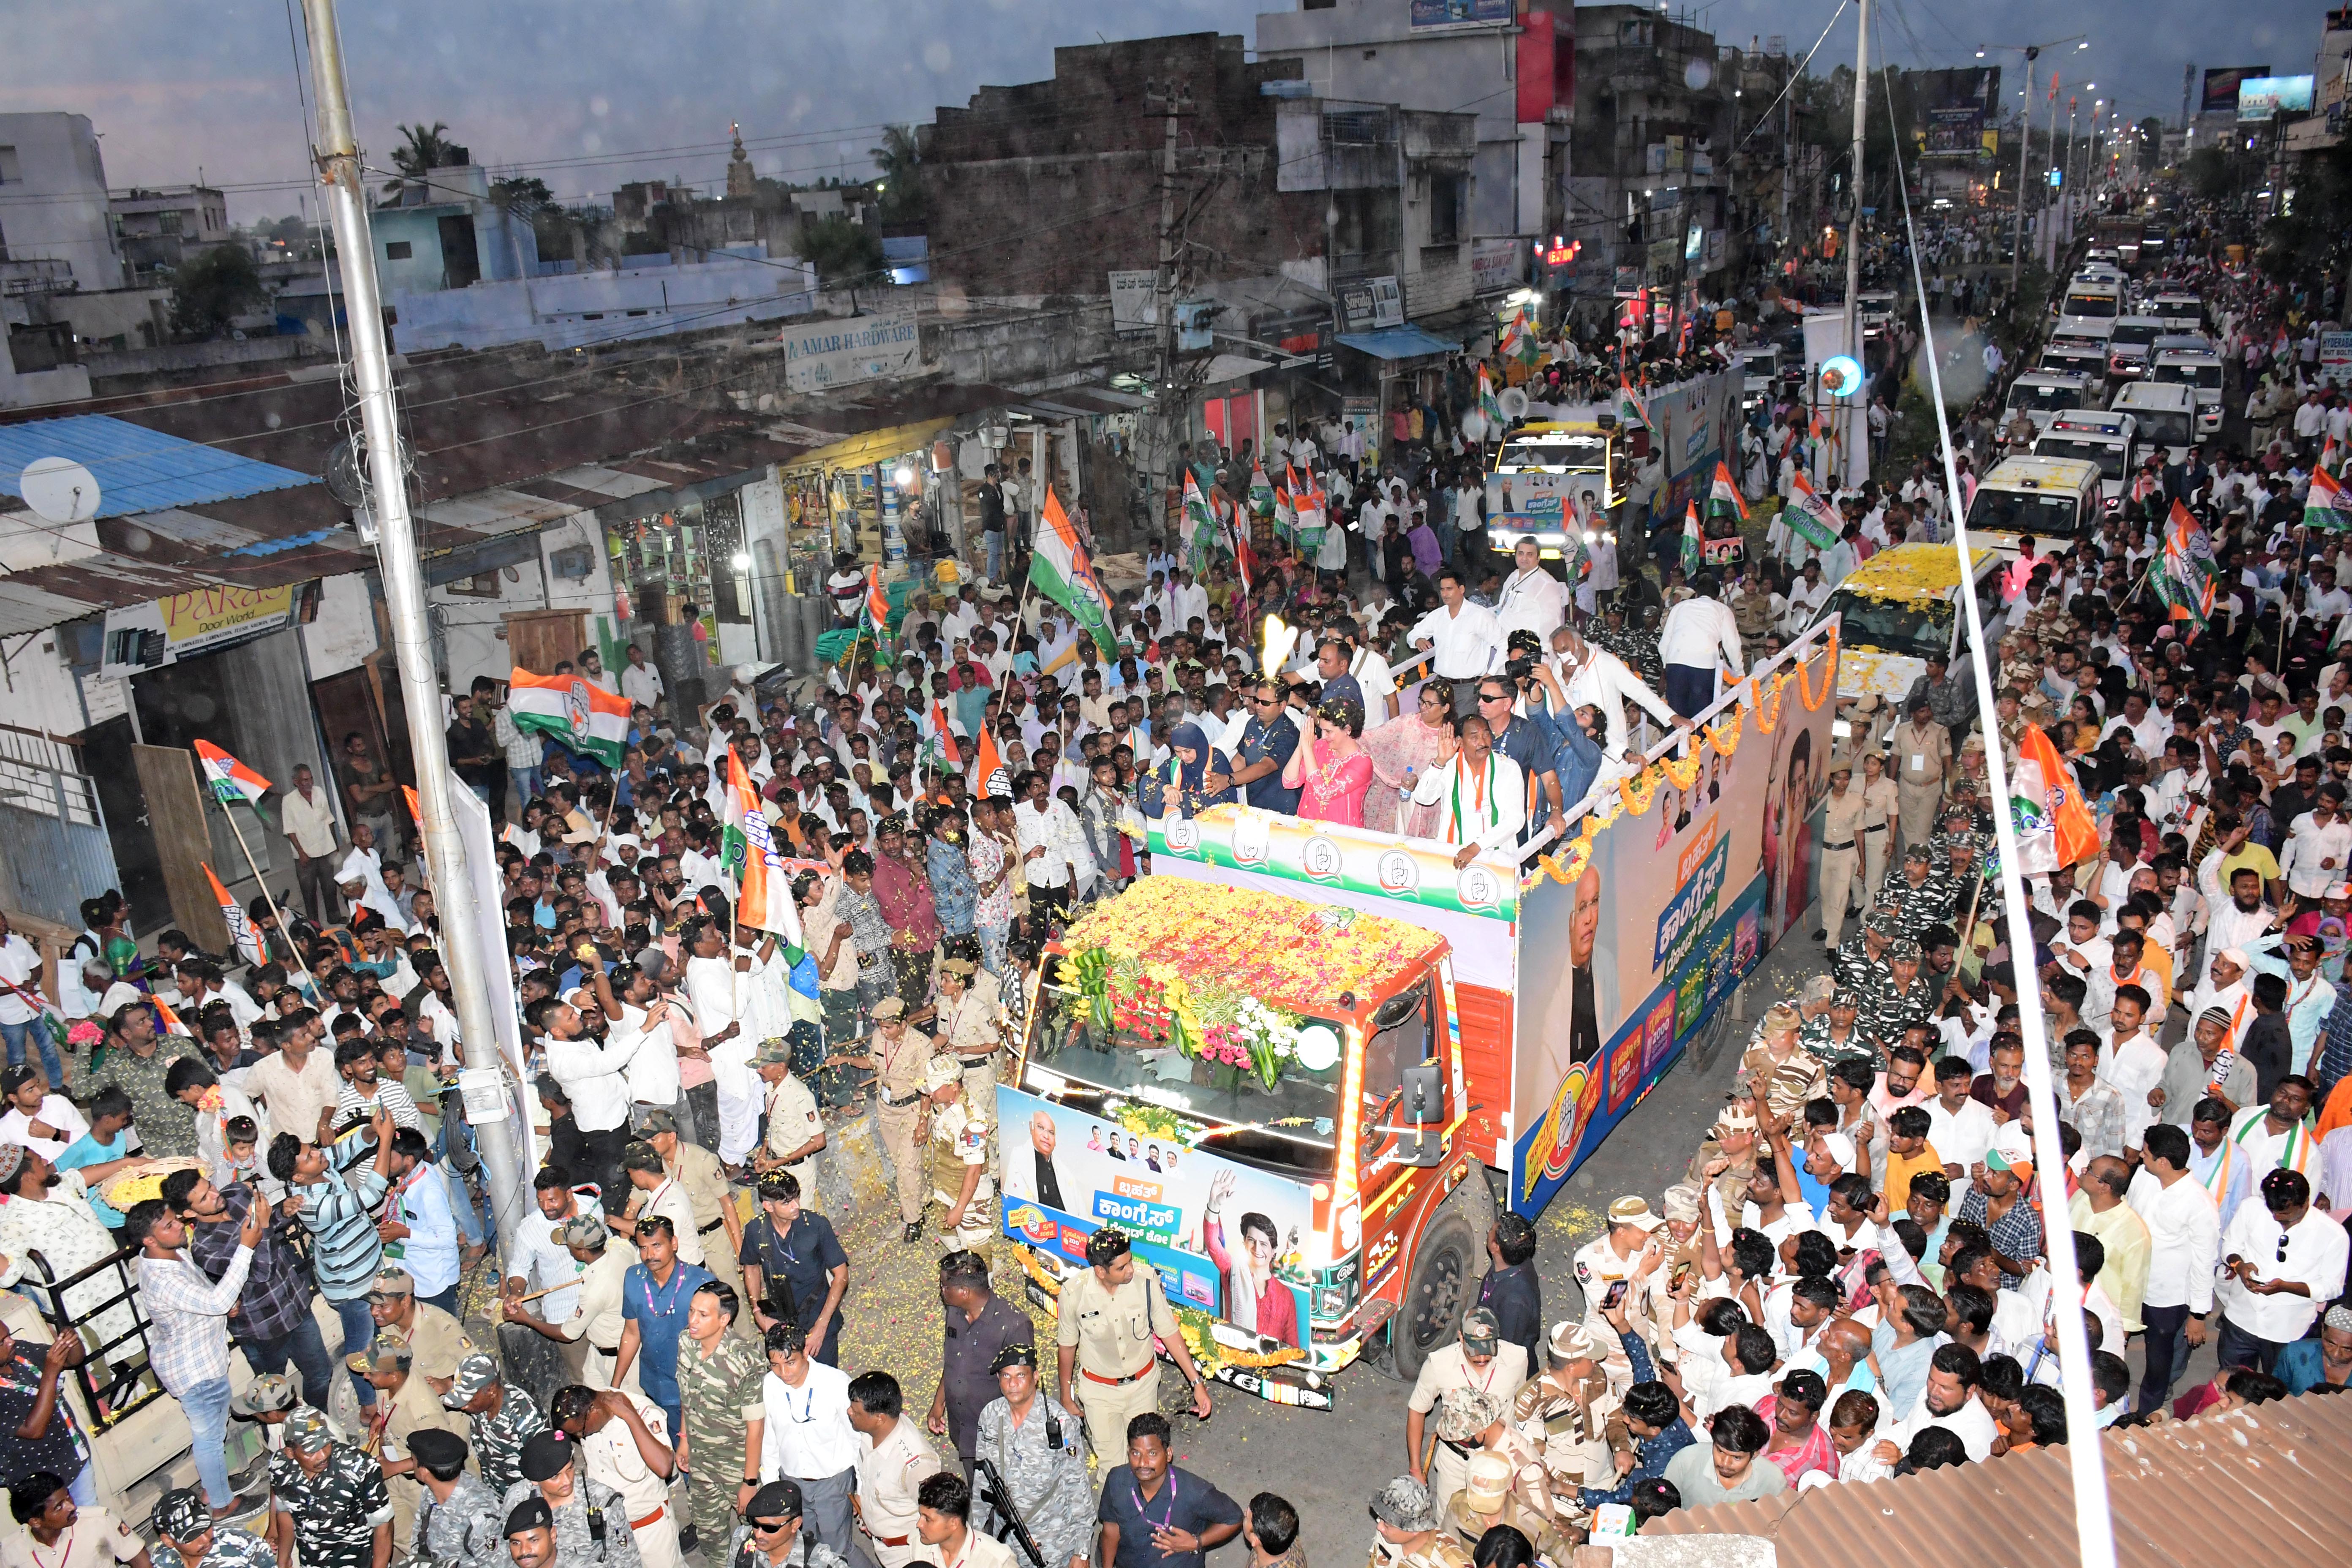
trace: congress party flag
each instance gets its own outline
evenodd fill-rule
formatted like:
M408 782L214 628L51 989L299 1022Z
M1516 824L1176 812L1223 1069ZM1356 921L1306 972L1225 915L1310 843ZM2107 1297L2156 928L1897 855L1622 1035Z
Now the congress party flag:
M778 934L795 949L803 945L803 930L793 896L792 879L774 843L770 824L738 753L729 752L729 781L746 845L737 910L738 923Z
M1743 522L1748 521L1748 511L1743 497L1726 463L1718 459L1710 490L1710 508L1720 505L1738 513Z
M249 805L257 805L261 797L273 787L270 782L226 752L205 741L197 740L193 743L206 780L220 801L225 805L241 801Z
M2073 775L2061 760L2055 745L2038 725L2023 729L2011 778L2011 806L2018 841L2021 872L2026 875L2047 874L2062 866L2075 866L2098 852L2097 826Z
M2333 531L2352 531L2352 491L2331 475L2324 463L2313 470L2303 520L2305 525Z
M974 746L974 759L967 778L971 792L976 797L1010 799L1012 793L1011 774L1002 760L992 731L983 724L980 729Z
M1500 440L1507 431L1507 426L1501 409L1497 394L1487 368L1482 361L1477 367L1476 407L1493 439Z
M1056 496L1049 488L1045 494L1041 524L1037 529L1029 568L1029 581L1044 596L1061 605L1093 639L1105 657L1114 655L1116 645L1109 624L1110 599L1096 574L1081 540Z
M934 700L929 717L930 735L947 766L961 770L962 759L944 701Z
M1699 569L1703 552L1702 537L1696 500L1687 503L1681 542L1681 564L1686 579L1696 576Z
M630 721L630 705L625 699L606 691L579 675L541 676L516 667L509 672L509 710L515 726L521 731L547 735L572 751L594 757L609 768L618 768L623 762Z
M207 863L200 861L219 907L231 939L232 949L242 961L251 965L266 962L261 941L243 909L228 892Z
M866 570L865 611L877 640L887 636L890 612L889 599L881 584L878 565L869 564Z
M1826 551L1835 546L1841 535L1839 519L1828 502L1799 470L1791 476L1792 503L1785 512L1789 526L1815 549Z

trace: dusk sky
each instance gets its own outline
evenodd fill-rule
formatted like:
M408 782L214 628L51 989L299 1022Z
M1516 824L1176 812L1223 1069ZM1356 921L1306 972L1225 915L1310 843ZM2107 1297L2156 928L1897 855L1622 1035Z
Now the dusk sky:
M344 6L343 27L362 138L372 164L387 167L396 122L446 121L450 137L499 172L534 172L563 200L604 199L624 180L674 177L706 184L722 176L730 121L740 121L760 173L798 178L866 174L884 122L929 121L939 103L962 103L978 86L1049 78L1055 45L1216 28L1251 37L1265 0L1100 0L1084 5L1019 0L881 0L826 5L754 0L571 0L563 5L465 0L383 0ZM12 110L67 110L92 118L112 185L206 181L227 188L238 221L292 213L307 183L301 108L285 0L211 0L198 6L107 0L37 6L17 0L0 61L0 101ZM2183 67L2272 65L2281 75L2310 70L2325 5L2285 0L2233 5L2172 0L1982 0L1964 8L1883 0L1872 55L1906 67L1974 64L1976 47L2088 33L2092 48L2062 51L2063 90L2120 99L2128 117L2179 116ZM1838 8L1838 0L1721 0L1693 14L1727 45L1777 33L1795 53L1810 47ZM1854 25L1849 5L1822 52L1822 68L1852 58ZM2021 87L2013 55L1998 54L2011 96Z

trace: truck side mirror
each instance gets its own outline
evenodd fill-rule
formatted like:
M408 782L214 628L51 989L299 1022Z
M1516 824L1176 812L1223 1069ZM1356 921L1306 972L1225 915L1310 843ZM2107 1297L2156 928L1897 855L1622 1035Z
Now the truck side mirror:
M1443 1163L1444 1148L1433 1130L1444 1121L1444 1088L1441 1064L1433 1061L1404 1068L1402 1074L1402 1095L1398 1114L1399 1122L1412 1129L1413 1140L1410 1146L1400 1150L1398 1157L1405 1163L1426 1168Z

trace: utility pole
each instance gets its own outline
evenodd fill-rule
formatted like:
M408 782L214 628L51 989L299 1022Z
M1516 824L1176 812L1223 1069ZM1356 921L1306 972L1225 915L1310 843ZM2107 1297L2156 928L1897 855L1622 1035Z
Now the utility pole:
M2027 73L2023 107L2021 113L2021 150L2013 228L2012 260L2009 293L2013 303L2018 289L2022 260L2023 226L2028 193L2028 170L2031 137L2031 106L2033 89L2034 63L2040 52L2039 45L2024 48Z
M1158 259L1154 288L1157 347L1153 381L1160 429L1160 450L1163 463L1174 456L1176 422L1181 412L1173 407L1175 341L1173 312L1177 258L1176 178L1178 171L1178 138L1181 118L1192 111L1193 104L1189 85L1172 80L1165 84L1148 82L1147 107L1164 115L1164 135L1160 175L1160 209Z
M1869 86L1868 41L1871 0L1859 0L1850 180L1852 205L1846 247L1846 291L1843 327L1846 348L1859 365L1865 363L1859 312L1859 245L1863 211L1863 177L1864 158L1866 110ZM1857 429L1867 438L1867 376L1863 388L1847 395L1843 401L1843 453L1842 478L1849 484L1854 481Z
M333 0L302 0L318 104L319 145L313 152L340 255L355 382L367 451L372 505L379 532L378 552L415 768L421 825L442 931L440 952L450 972L467 1067L496 1071L502 1060L490 1012L478 922L481 918L452 808L451 782L420 566L384 336L383 310ZM514 1247L523 1190L516 1142L508 1120L474 1122L503 1249Z

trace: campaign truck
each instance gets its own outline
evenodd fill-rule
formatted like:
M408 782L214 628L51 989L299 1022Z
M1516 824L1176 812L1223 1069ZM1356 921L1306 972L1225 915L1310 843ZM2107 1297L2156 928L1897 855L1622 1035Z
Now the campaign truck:
M1221 805L1148 826L1149 873L1079 917L1045 950L1024 995L1024 1027L998 1090L1003 1237L1019 1249L1034 1300L1049 1304L1100 1226L1117 1226L1158 1273L1205 1373L1273 1403L1332 1409L1338 1373L1369 1355L1406 1379L1458 1331L1498 1206L1533 1216L1695 1038L1774 939L1800 921L1811 893L1837 681L1837 626L1818 624L1705 714L1691 749L1670 736L1634 776L1601 788L1559 837L1470 857L1436 839ZM1397 800L1402 825L1427 832L1418 806Z

